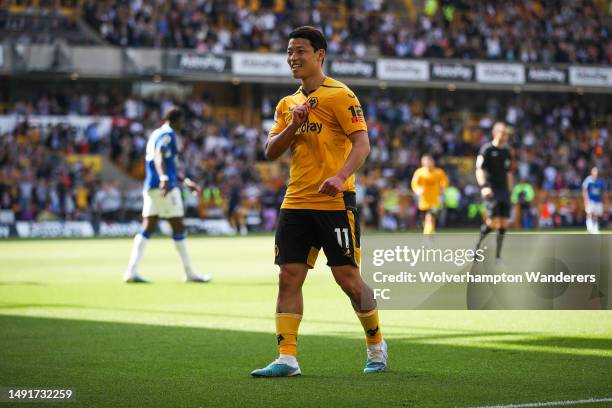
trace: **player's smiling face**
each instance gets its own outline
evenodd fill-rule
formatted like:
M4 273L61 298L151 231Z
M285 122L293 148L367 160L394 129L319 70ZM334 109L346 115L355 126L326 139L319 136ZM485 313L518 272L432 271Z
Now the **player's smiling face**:
M302 38L291 38L289 42L287 50L287 60L294 78L299 79L307 78L317 73L321 66L324 55L324 50L319 50L315 51L309 40Z

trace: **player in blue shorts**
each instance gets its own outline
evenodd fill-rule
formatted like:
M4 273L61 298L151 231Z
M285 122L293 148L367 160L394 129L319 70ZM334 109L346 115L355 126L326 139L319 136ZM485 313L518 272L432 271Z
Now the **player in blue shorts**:
M183 264L186 281L203 283L211 280L211 276L202 276L194 271L185 241L185 230L183 221L184 213L183 203L179 181L182 178L182 182L192 193L199 193L199 186L189 178L178 177L178 148L176 132L180 131L183 126L183 113L176 107L170 107L164 115L164 124L150 134L146 147L146 171L143 193L144 198L142 215L143 219L142 229L134 238L132 251L127 270L124 276L125 281L131 283L147 283L138 273L138 265L144 253L148 240L155 230L159 218L167 219L171 226L173 231L172 237Z
M606 189L606 185L603 179L599 177L599 171L597 167L593 167L590 176L587 176L583 182L582 187L586 216L586 222L587 230L593 234L599 234L599 218L603 215L604 207L603 197Z

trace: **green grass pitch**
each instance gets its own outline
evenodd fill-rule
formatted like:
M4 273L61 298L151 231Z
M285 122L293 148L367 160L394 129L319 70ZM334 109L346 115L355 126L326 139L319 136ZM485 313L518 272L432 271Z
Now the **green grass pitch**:
M154 283L134 286L120 281L132 246L130 239L31 241L0 242L0 387L75 387L77 400L68 407L301 407L306 406L465 407L612 397L612 311L381 311L381 328L389 344L389 372L364 376L365 350L361 328L345 296L335 284L322 258L309 276L304 289L305 312L299 335L299 359L304 376L284 379L253 379L248 372L269 363L277 354L273 318L278 270L273 264L273 236L187 239L195 265L203 272L214 274L215 280L208 285L183 284L179 258L170 239L157 236L150 241L140 272ZM589 407L610 405L604 402Z

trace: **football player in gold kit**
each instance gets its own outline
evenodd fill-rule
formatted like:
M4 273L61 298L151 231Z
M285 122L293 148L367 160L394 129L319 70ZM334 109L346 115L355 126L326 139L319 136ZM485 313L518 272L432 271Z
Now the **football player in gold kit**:
M424 216L423 218L424 234L429 235L433 234L435 230L436 215L440 205L440 197L445 188L448 186L448 179L444 170L435 166L435 162L432 155L428 154L424 154L421 159L422 166L415 171L411 183L411 188L417 195L419 199L418 207Z
M251 374L257 377L284 377L300 375L301 371L297 361L297 334L303 311L302 287L308 271L314 267L319 251L323 248L333 275L337 283L348 296L365 332L368 357L364 373L383 372L387 365L387 348L380 330L376 305L371 288L362 280L359 272L360 254L360 232L356 209L355 186L355 172L364 162L370 150L367 129L359 100L346 85L324 75L322 68L327 43L321 31L313 27L305 26L294 30L289 36L287 60L294 78L301 80L301 86L294 94L284 97L276 106L275 121L266 144L266 155L271 160L277 159L289 148L291 153L290 176L287 190L281 209L275 240L275 262L280 267L278 296L276 310L276 333L280 357L264 368L255 370Z

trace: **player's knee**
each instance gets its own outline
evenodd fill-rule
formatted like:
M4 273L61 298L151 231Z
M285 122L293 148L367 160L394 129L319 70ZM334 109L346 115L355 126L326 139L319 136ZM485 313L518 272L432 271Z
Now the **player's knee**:
M149 234L153 234L155 231L157 224L157 219L153 219L147 218L143 220L143 230Z
M185 229L182 218L172 218L168 220L172 228L174 234L183 234L185 230Z
M337 283L341 288L349 297L354 298L359 297L361 293L361 283L360 279L356 279L353 277L337 277L336 280Z
M297 268L285 265L281 265L279 275L279 289L282 291L290 291L299 288L301 280L300 277L301 276L300 272Z

